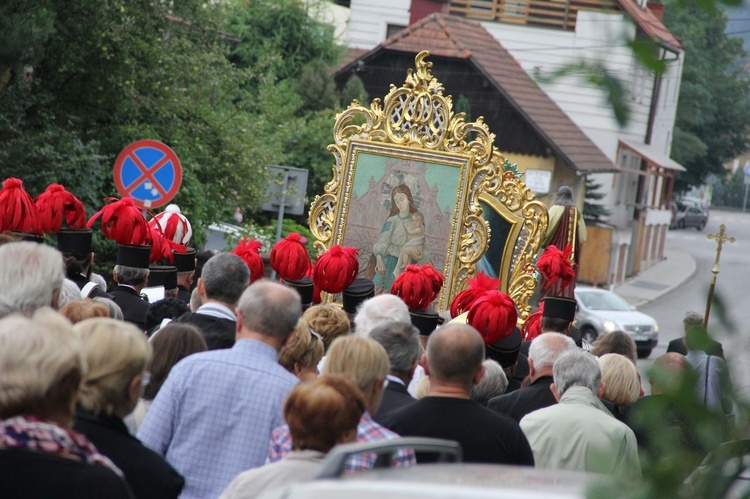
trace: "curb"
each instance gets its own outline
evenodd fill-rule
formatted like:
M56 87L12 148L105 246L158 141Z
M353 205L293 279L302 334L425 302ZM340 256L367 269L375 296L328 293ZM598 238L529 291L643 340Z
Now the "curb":
M680 249L671 249L668 253L680 252L686 256L689 262L690 268L688 272L680 275L677 279L671 282L663 289L649 293L650 296L635 298L632 293L622 292L618 290L629 286L634 282L638 280L649 281L648 275L653 272L656 268L667 264L669 257L637 275L631 278L625 283L615 288L615 292L622 295L628 301L635 306L638 307L645 305L667 294L691 279L697 273L697 264L694 258L686 250Z

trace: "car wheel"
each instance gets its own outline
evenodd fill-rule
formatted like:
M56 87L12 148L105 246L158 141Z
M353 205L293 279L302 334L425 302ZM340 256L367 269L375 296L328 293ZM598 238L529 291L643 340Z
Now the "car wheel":
M647 349L638 349L637 352L637 357L641 359L644 359L649 357L653 349L649 348Z
M589 326L585 326L587 327L582 328L581 333L582 337L587 343L591 344L595 341L598 336L597 331L593 328Z
M698 231L702 231L704 228L706 224L706 222L705 221L701 221L696 228Z

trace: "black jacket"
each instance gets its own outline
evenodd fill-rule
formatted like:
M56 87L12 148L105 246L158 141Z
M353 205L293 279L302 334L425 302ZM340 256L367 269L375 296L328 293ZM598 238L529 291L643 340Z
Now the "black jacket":
M671 340L668 345L667 352L675 352L683 355L687 355L687 349L684 342L684 338L676 338L678 339ZM709 338L710 346L705 352L709 355L716 356L724 359L723 347L721 343Z
M110 299L113 299L112 295L103 290L98 286L95 286L91 291L88 296L89 298L102 297ZM80 274L68 278L76 283L81 291L90 281L84 276Z
M178 286L178 289L177 298L189 307L191 298L191 291L186 288L182 286Z
M119 305L123 312L124 320L137 326L140 330L145 331L146 327L146 316L149 305L149 303L140 297L140 295L132 288L125 286L118 286L110 293L113 300Z
M2 497L8 499L96 499L105 497L109 499L130 499L134 497L127 483L110 469L82 462L78 460L40 452L15 449L0 450L0 477L2 477Z
M391 381L383 392L382 400L377 412L372 416L375 421L380 424L383 417L388 413L394 410L416 402L416 401L408 392L406 387L400 383Z
M188 312L174 320L175 322L192 324L198 327L202 332L209 350L228 348L232 348L235 342L236 334L236 321L202 314Z
M121 419L116 417L97 416L83 411L79 408L76 412L76 418L73 429L85 435L97 448L100 452L110 458L123 472L127 481L137 498L177 498L184 485L184 479L159 455L146 447L136 438L131 435Z
M526 387L515 391L492 398L488 403L487 407L495 411L508 415L519 423L523 417L533 411L553 405L557 403L550 389L550 385L554 382L552 376L542 376Z

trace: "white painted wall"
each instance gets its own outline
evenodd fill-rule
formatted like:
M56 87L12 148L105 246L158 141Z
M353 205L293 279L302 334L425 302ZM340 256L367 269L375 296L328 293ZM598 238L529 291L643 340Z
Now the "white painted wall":
M373 48L386 38L387 24L406 26L409 24L411 0L351 0L350 7L349 27L347 37L349 47L367 49Z

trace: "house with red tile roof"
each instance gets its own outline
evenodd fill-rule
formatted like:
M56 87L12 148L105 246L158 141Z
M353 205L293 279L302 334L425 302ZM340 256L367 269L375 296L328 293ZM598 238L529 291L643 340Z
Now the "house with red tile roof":
M600 184L606 196L602 201L612 212L602 234L581 251L595 255L607 254L606 262L596 261L596 270L587 280L602 284L617 283L662 259L671 214L670 207L674 174L684 168L669 158L684 54L682 44L661 22L662 5L628 0L351 0L347 38L350 48L358 51L336 75L340 79L359 70L372 97L383 96L385 81L399 84L415 53L425 49L447 61L437 64L434 72L456 101L463 94L469 101L473 118L483 116L497 136L496 146L523 170L544 170L554 166L549 191L554 193L560 185L570 185L582 206L586 177ZM548 75L580 62L604 68L621 81L632 113L625 127L617 122L604 90L573 74L551 80L538 80L536 75ZM654 40L661 59L665 61L667 70L659 76L637 63L629 44L637 36ZM541 195L537 197L550 206L555 197ZM478 81L485 86L484 94L471 83Z

